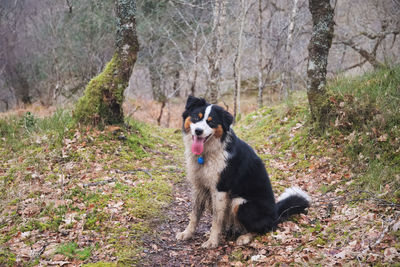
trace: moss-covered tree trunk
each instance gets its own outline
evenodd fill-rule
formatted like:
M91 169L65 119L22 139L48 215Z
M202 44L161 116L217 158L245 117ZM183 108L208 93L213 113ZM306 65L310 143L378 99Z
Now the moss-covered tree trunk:
M307 84L307 91L312 119L317 123L318 127L323 129L327 123L327 117L330 108L326 91L326 76L328 60L328 56L332 41L334 30L334 10L330 4L330 0L309 0L309 9L312 15L313 27L312 36L308 47L309 53L309 58L307 72L308 77Z
M132 71L137 58L139 47L136 30L136 23L135 19L136 13L136 0L116 0L117 29L115 45L116 49L113 57L102 72L90 81L85 90L84 95L75 106L74 115L80 122L94 124L103 123L110 124L123 122L123 112L122 107L124 90L127 88Z

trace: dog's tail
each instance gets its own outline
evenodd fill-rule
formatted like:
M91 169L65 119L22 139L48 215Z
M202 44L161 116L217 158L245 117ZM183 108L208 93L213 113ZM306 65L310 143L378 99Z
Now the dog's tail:
M311 203L311 199L309 195L298 187L292 187L290 188L286 188L284 192L281 194L277 200L276 206L278 218L278 223L286 220L289 216L305 212L305 209L309 207Z

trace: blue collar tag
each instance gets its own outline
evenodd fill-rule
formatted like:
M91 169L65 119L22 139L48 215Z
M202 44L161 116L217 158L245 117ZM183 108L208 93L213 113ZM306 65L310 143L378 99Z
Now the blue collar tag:
M198 161L198 164L203 165L204 163L204 158L200 156L197 161Z

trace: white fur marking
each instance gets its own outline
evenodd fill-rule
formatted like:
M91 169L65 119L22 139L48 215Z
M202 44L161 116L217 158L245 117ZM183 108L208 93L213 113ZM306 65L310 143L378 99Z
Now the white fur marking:
M231 206L232 207L232 211L233 213L236 208L237 207L247 202L247 200L243 198L240 197L232 199Z
M305 198L310 204L311 202L311 198L308 194L298 187L293 187L289 188L286 188L284 192L281 194L277 200L278 202L287 198L291 196L295 196L296 195Z
M206 121L208 118L211 111L213 105L212 104L208 106L207 107L205 111L204 119L202 120Z
M195 130L197 129L201 129L203 130L203 134L200 136L204 138L209 136L214 133L214 129L213 129L208 125L207 120L211 111L212 105L208 105L205 111L205 114L202 120L198 122L190 124L191 132L192 135L195 135Z

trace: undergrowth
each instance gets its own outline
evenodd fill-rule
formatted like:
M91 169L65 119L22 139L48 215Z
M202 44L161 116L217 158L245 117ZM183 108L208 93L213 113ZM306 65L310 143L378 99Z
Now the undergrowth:
M395 201L400 201L400 65L392 68L379 69L355 78L347 78L341 77L329 83L329 90L333 93L331 99L333 108L330 115L331 121L329 132L338 138L342 138L346 144L346 153L352 160L359 179L355 183L366 189L383 194Z
M289 164L293 163L292 171L313 168L313 158L317 156L325 156L331 158L330 165L334 172L335 166L339 169L341 164L350 164L354 173L349 182L345 176L342 183L352 184L354 190L364 190L372 192L392 202L400 202L400 65L392 68L380 69L355 78L340 77L328 83L329 97L332 107L329 117L329 126L324 134L317 133L314 129L310 119L306 94L301 92L293 94L286 103L265 107L250 114L241 120L235 128L239 136L251 144L265 161L268 169L269 160L275 157L286 157ZM269 171L273 180L280 179L285 175L291 175L272 167ZM331 186L321 185L321 193L336 189ZM267 149L274 149L274 155L269 154Z
M92 127L77 124L68 110L58 110L52 115L42 119L29 112L21 116L13 116L0 119L0 196L0 265L11 266L17 261L21 262L22 256L6 248L12 243L22 247L35 243L42 238L34 235L39 234L44 237L58 235L60 244L53 252L45 256L50 258L57 254L64 255L66 259L86 263L93 261L92 257L104 254L103 260L113 257L118 264L130 264L139 261L142 250L142 237L144 233L153 234L149 222L155 217L162 217L162 209L170 202L172 193L172 182L182 179L183 174L177 171L181 167L173 164L175 157L180 157L180 134L171 129L163 129L128 119L120 125ZM69 232L79 232L78 236L91 236L89 244L83 245L79 238L69 239ZM97 266L112 266L105 262Z

